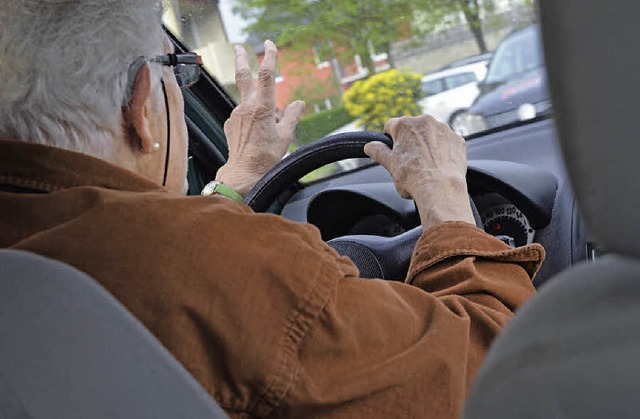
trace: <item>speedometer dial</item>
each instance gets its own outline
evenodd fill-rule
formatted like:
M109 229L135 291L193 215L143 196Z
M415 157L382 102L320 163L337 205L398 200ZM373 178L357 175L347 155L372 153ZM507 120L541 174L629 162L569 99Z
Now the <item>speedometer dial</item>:
M525 215L512 204L502 204L504 205L495 206L482 213L481 217L484 225L485 231L489 234L496 236L501 235L513 238L516 246L521 246L532 243L535 234L535 230L531 228L530 224Z

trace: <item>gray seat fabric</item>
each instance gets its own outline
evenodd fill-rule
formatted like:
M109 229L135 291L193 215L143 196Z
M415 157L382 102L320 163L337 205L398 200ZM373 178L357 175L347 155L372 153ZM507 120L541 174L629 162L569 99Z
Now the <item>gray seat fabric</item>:
M560 140L574 190L587 226L599 244L621 256L609 256L591 264L582 265L551 279L531 301L521 309L492 347L472 389L465 411L465 418L634 418L640 416L640 205L640 183L636 177L640 146L637 114L640 110L640 87L637 69L640 56L637 52L639 1L540 0L546 60Z
M25 252L0 250L0 418L222 418L226 416L216 403L152 335L109 294L88 276L67 265Z
M584 264L558 276L542 289L538 295L521 309L494 345L483 365L466 406L465 418L637 418L640 414L640 290L640 261L610 256L593 265Z

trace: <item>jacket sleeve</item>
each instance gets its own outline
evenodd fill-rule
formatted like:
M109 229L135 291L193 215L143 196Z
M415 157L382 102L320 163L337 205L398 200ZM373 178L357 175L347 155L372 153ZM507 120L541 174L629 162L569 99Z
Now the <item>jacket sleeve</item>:
M423 233L416 246L406 283L396 283L379 280L365 280L348 276L339 281L319 316L297 348L297 370L289 391L276 411L297 417L457 417L461 411L467 389L490 344L518 307L535 293L531 281L544 257L544 249L538 244L512 249L497 239L466 223L449 221Z

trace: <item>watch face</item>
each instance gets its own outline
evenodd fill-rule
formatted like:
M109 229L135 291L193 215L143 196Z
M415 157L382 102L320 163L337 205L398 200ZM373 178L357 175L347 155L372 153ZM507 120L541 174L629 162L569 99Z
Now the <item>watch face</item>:
M214 180L206 185L203 189L201 193L202 196L211 196L217 194L236 201L242 202L245 198L233 189L227 186L223 183L219 181Z
M209 196L215 193L216 192L216 188L220 182L216 181L211 181L213 182L208 183L203 189L201 193L202 196Z

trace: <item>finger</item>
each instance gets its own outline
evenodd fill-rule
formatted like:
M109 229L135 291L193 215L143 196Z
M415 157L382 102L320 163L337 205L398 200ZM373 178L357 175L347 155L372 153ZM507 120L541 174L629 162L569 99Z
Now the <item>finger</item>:
M283 115L277 126L278 131L281 136L290 137L294 136L295 129L301 117L305 107L305 102L299 100L292 103L284 110Z
M377 141L372 142L368 143L364 146L364 151L367 155L380 164L388 171L390 171L391 161L391 150L384 143Z
M258 74L258 90L261 103L265 106L271 108L275 107L275 74L277 63L277 57L278 51L274 43L269 40L265 41L265 53L264 58L260 66Z
M224 124L223 126L223 130L227 139L231 138L230 133L231 126L230 119L227 119Z
M235 60L236 70L235 74L236 84L241 97L241 102L243 102L252 96L254 89L254 85L247 52L241 45L235 45Z
M397 125L399 120L399 118L391 118L385 123L384 128L384 133L388 134L393 138L395 138L397 129Z

